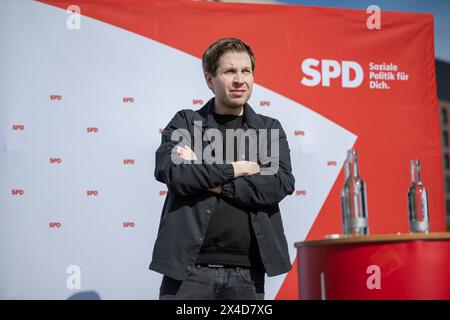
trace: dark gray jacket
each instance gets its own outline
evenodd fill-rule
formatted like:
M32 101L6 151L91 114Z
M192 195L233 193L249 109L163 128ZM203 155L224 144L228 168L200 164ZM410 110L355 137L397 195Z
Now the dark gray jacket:
M189 136L184 138L194 139L194 121L201 121L202 134L209 128L218 128L213 116L214 97L200 109L196 111L186 109L178 111L163 131L161 144L156 152L155 176L157 180L167 185L168 191L163 208L157 237L154 248L150 269L178 280L184 280L189 274L196 260L204 239L211 213L217 202L216 194L207 190L218 185L222 185L222 197L238 206L244 207L250 212L252 224L260 250L261 258L268 276L275 276L290 271L291 265L279 207L279 202L287 195L293 193L295 180L291 172L290 151L285 133L279 121L264 115L256 114L247 103L244 107L244 130L251 129L278 129L279 160L277 173L272 175L258 174L235 178L233 166L229 163L209 163L205 160L198 164L191 161L181 161L174 148L180 142L171 140L172 132L177 129L185 129ZM256 156L261 167L266 167L266 160L260 160L258 151ZM249 160L250 155L247 151L241 160ZM202 141L203 148L208 145L209 141ZM269 133L268 142L272 141ZM179 162L172 161L178 157Z

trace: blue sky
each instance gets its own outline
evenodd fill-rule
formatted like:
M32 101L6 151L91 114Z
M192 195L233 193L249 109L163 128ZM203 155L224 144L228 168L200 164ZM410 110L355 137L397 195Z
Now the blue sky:
M378 5L382 10L391 11L414 12L421 12L432 13L434 17L435 45L435 54L437 58L445 61L450 62L450 0L368 0L284 0L278 0L278 2L289 4L296 4L312 6L338 7L343 8L366 9L370 4Z

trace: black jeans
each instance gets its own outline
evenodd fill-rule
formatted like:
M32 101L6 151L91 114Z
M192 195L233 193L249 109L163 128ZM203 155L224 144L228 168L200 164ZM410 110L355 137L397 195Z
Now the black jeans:
M196 265L192 269L190 274L187 279L183 281L177 280L164 276L161 283L159 299L162 300L264 300L264 291L265 271L238 267L212 267Z

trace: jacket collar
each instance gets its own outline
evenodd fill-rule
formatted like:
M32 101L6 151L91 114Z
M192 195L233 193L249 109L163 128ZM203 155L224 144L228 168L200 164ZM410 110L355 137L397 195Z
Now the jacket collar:
M214 96L200 109L194 113L194 116L192 120L192 124L195 121L202 121L202 126L205 127L217 128L218 126L215 120L213 115L214 111ZM262 124L258 116L247 102L244 106L243 119L245 124L249 127L254 129L258 129L262 128Z

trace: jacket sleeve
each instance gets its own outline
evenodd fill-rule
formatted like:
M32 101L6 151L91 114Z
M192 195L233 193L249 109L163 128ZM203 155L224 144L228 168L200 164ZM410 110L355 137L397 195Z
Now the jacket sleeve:
M278 162L278 170L275 174L265 175L260 173L252 175L235 178L234 180L222 185L222 197L238 205L253 208L276 206L285 197L293 193L295 189L295 179L292 172L289 147L285 132L277 119L272 127L279 130L278 143L279 146L278 159L274 159L271 152L270 162ZM272 141L271 146L274 145Z
M183 142L191 147L190 143L191 139L189 132L185 110L180 110L171 120L162 133L161 143L156 152L155 157L155 176L156 180L166 184L169 190L179 197L188 196L201 192L218 185L224 184L230 181L234 178L234 170L232 164L218 164L196 163L192 161L183 160L176 152L176 146L184 144L177 141L172 141L172 134L176 129Z

